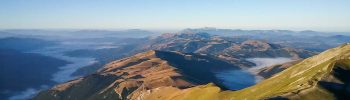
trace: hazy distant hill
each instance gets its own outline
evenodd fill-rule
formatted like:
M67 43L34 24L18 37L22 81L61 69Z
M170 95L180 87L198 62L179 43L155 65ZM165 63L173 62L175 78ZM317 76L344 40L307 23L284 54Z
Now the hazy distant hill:
M335 36L331 36L328 38L334 39L340 42L349 42L350 40L350 36L342 35L333 35Z
M13 33L8 32L0 31L0 38L12 37L18 35Z
M79 29L65 30L66 29L59 30L31 29L14 29L10 30L2 30L3 32L14 33L12 34L17 34L16 36L27 38L40 38L53 40L62 39L78 39L97 38L108 38L112 37L117 38L142 38L157 35L159 35L155 33L150 31L138 29L120 30L99 30L87 29L77 30Z
M275 36L291 35L294 36L301 35L308 36L325 35L331 35L333 34L328 34L324 32L308 31L300 31L282 30L250 30L232 29L222 29L206 27L207 28L200 28L192 29L190 28L182 30L181 32L191 32L195 33L202 32L208 33L213 35L226 36L253 36L258 37Z
M133 30L116 31L106 30L80 30L72 32L69 33L72 35L85 35L83 36L93 38L100 37L111 37L128 38L143 38L145 37L154 35L154 33L148 31L136 29L131 29Z
M0 49L12 49L20 51L29 51L45 47L52 46L57 44L57 42L42 40L43 39L26 38L9 37L5 38L0 38Z
M182 32L193 33L197 33L204 32L213 35L223 36L230 37L242 37L267 41L270 43L280 44L286 46L294 48L299 48L314 51L320 52L330 48L332 48L344 43L350 42L349 35L350 37L350 32L321 32L306 30L307 31L302 31L280 30L248 30L232 29L228 29L206 28L199 28L197 29L188 29L182 30ZM305 44L303 45L300 44Z

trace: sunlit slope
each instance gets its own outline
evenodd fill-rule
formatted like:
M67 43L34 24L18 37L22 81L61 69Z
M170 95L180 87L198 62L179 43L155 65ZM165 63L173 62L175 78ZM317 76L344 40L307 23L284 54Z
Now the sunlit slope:
M336 48L330 49L320 54L307 59L275 75L275 76L263 81L260 83L251 87L242 90L229 93L231 99L252 99L267 98L277 96L283 96L280 98L287 97L298 98L293 95L299 95L299 98L306 98L330 99L333 98L332 94L317 83L326 79L332 75L336 63L349 63L350 49L350 44L346 44ZM347 64L346 69L350 68L349 64Z
M187 89L181 90L177 90L169 87L167 88L161 88L153 90L151 93L145 93L144 98L147 99L151 98L152 100L156 99L151 97L159 97L158 99L167 100L194 100L192 99L203 100L207 99L210 100L251 100L262 99L283 98L292 99L315 100L345 99L347 99L349 94L350 66L350 44L348 43L329 50L323 52L318 55L308 58L297 64L277 74L272 77L261 82L253 86L237 91L222 91L217 87L211 84L203 86L199 86ZM170 94L164 94L158 95L159 91L164 93L168 92ZM207 98L198 98L204 96Z

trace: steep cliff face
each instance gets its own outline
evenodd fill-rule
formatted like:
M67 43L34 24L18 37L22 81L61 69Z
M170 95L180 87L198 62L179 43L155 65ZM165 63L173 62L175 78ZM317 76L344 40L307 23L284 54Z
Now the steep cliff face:
M228 69L239 69L238 67L217 59L205 55L187 54L176 52L171 52L153 51L154 50L137 54L133 56L112 62L108 64L97 72L97 73L62 84L56 86L46 91L40 93L33 99L38 100L66 100L105 99L131 99L142 98L145 92L150 92L150 90L159 88L160 87L174 87L181 89L192 87L196 85L204 84L212 82L220 84L214 75L213 71Z
M150 100L219 100L242 100L271 99L291 99L314 100L346 99L350 99L349 95L350 93L349 88L350 78L348 77L350 72L350 44L348 43L332 49L330 49L315 56L306 59L267 79L255 85L241 90L235 91L223 91L218 87L212 84L198 86L186 89L181 89L174 87L164 87L156 89L151 90L152 92L148 93L144 93L143 98Z

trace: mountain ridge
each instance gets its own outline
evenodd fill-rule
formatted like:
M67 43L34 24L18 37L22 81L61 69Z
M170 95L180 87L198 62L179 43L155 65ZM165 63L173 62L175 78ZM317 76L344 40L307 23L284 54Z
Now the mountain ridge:
M187 88L206 83L213 82L220 84L213 74L213 70L236 69L240 68L223 61L203 55L182 53L178 52L168 52L151 50L146 52L140 53L130 57L111 62L94 74L65 83L58 85L53 88L38 94L34 99L35 100L54 99L52 100L61 99L110 99L128 99L141 96L141 91L146 91L163 86L173 86L179 88Z
M339 99L345 99L349 97L343 94L349 94L350 92L346 89L348 85L349 80L348 78L342 79L341 74L346 74L347 70L350 69L350 42L342 45L335 48L330 49L319 54L315 56L308 58L297 64L292 66L281 72L255 85L241 90L235 91L223 91L215 85L211 84L185 89L184 90L173 88L175 87L169 87L156 90L152 93L145 93L148 95L144 97L147 100L160 100L154 97L159 97L163 100L229 100L236 99L240 100L245 99L251 100L252 99L295 99L312 100L316 99L320 100ZM165 94L157 95L161 92L166 92L168 91L172 91L169 95ZM196 98L200 95L208 95L204 98ZM338 84L340 84L341 90L337 89Z

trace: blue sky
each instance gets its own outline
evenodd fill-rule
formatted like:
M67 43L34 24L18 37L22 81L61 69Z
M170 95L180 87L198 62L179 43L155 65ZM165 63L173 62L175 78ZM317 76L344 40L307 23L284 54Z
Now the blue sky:
M279 29L302 30L333 31L350 31L350 0L0 0L0 29L7 29L19 28L32 29L32 28L39 29L128 29L132 28L149 29L178 29L189 28L210 27L240 29Z

